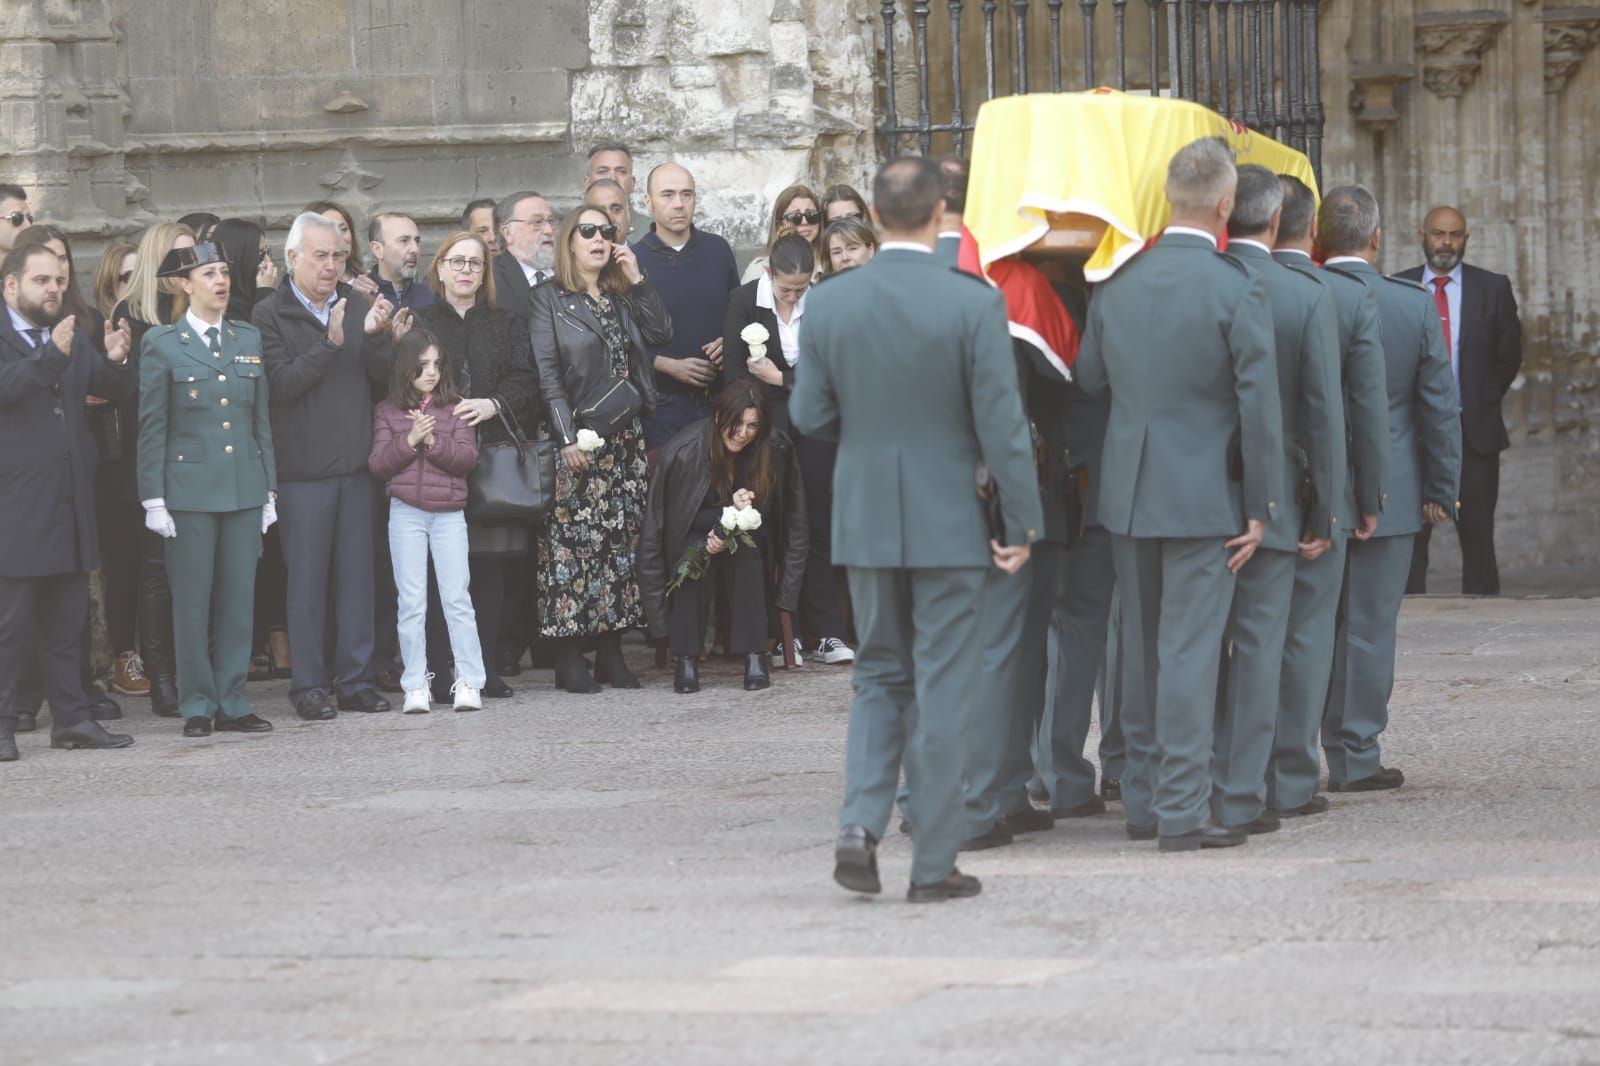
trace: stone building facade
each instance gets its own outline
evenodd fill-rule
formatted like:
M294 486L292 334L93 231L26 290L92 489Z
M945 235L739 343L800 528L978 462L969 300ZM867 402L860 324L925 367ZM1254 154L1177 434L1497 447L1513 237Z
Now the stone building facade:
M542 0L537 5L481 0L0 0L0 178L27 186L37 211L75 233L82 273L103 241L196 208L256 218L280 230L309 199L343 200L359 215L381 208L411 212L434 234L454 223L467 199L534 187L565 208L577 201L586 145L612 137L636 145L641 170L670 156L688 163L700 179L703 223L749 251L762 241L770 197L793 180L865 182L878 155L873 130L881 99L881 2L870 0ZM1600 32L1600 4L1514 0L1301 0L1320 11L1325 184L1362 179L1377 191L1386 216L1386 270L1418 262L1413 231L1430 204L1455 202L1471 220L1470 261L1513 276L1527 333L1525 371L1507 405L1514 446L1505 458L1499 528L1502 565L1592 565L1600 530L1600 244L1600 167L1600 60L1589 54ZM1453 567L1453 537L1436 538L1436 567ZM903 46L916 5L900 0L897 38ZM901 99L914 89L901 67Z

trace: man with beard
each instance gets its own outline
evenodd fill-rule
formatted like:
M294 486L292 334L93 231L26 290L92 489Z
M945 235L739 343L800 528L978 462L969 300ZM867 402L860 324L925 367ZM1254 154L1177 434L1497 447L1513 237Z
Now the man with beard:
M421 245L419 228L411 216L395 212L384 212L373 216L368 225L369 246L374 263L370 276L376 284L378 292L392 304L396 310L415 310L434 302L435 295L429 284L417 282Z
M497 204L495 212L496 228L500 234L502 251L492 259L496 306L521 314L527 314L532 289L555 275L555 233L559 220L548 201L537 192L525 191L511 194Z
M1442 206L1431 210L1418 234L1427 265L1401 272L1398 276L1425 285L1439 312L1457 388L1462 431L1460 503L1456 527L1462 558L1462 594L1499 595L1500 585L1494 543L1494 517L1499 485L1499 454L1510 446L1502 414L1503 398L1520 371L1522 331L1512 287L1508 277L1463 263L1469 235L1465 216L1454 207ZM1424 526L1416 536L1406 593L1425 593L1432 526Z
M0 265L6 311L0 318L0 543L7 547L0 555L0 761L16 761L14 690L28 650L40 657L53 720L50 745L57 748L111 748L132 745L133 737L109 733L93 719L80 679L81 642L89 604L89 574L98 564L93 484L98 453L84 416L86 394L124 400L135 384L127 360L131 345L131 330L105 328L106 356L100 355L72 316L61 315L68 274L58 254L38 245L10 250Z

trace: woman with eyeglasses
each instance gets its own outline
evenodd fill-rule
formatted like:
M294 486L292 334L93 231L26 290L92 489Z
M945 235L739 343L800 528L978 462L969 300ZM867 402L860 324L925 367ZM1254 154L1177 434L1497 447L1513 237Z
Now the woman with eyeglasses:
M794 185L783 190L775 200L767 238L767 248L771 247L787 227L814 246L821 231L823 217L816 194L806 185ZM766 272L767 256L761 256L750 262L741 279L742 284L756 281Z
M583 207L568 215L557 232L555 278L532 291L530 331L541 392L560 451L554 508L544 522L539 547L541 634L552 642L557 684L570 692L593 693L600 690L581 656L585 639L595 639L597 671L614 689L640 687L622 659L621 635L645 623L635 560L649 474L641 420L655 408L657 396L647 345L670 342L672 323L662 298L641 270L633 252L603 209ZM589 450L579 447L579 430L585 430Z
M824 226L843 218L856 217L870 227L871 220L866 201L860 192L848 184L833 184L823 191L821 199Z
M111 243L102 255L94 275L93 288L94 305L101 315L109 320L116 304L126 297L137 257L137 246L131 243L120 241Z
M538 436L540 425L539 392L525 316L496 306L490 255L481 237L462 229L444 238L427 270L427 280L438 299L414 312L416 325L426 328L435 338L461 399L453 405L454 414L476 430L480 448L510 440L500 414L529 440ZM525 524L489 524L473 522L469 516L467 528L471 593L486 677L480 694L495 699L511 697L513 691L496 672L496 655L511 562L530 551L530 528ZM429 610L429 655L435 699L449 694L450 681L445 665L450 642L442 610L431 602Z
M844 216L828 224L824 230L822 239L824 276L830 276L851 268L862 266L875 256L880 243L876 230L856 216Z

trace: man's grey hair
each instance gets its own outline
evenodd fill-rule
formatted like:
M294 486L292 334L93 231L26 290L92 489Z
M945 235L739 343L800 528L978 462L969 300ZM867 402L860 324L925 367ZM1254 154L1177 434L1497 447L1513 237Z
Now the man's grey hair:
M1176 151L1169 163L1165 185L1166 194L1175 212L1181 214L1203 214L1214 209L1233 184L1236 172L1233 154L1224 141L1217 137L1203 137Z
M1263 233L1270 228L1273 216L1283 204L1284 190L1277 176L1265 167L1253 163L1237 167L1237 185L1234 204L1228 224L1228 234L1233 237L1244 237Z
M1317 229L1319 246L1328 256L1358 253L1369 247L1380 225L1379 205L1373 194L1364 185L1352 184L1335 188L1325 194L1318 215Z
M512 193L503 198L495 205L494 214L494 224L497 232L501 231L510 220L515 217L516 211L521 202L533 198L544 198L540 192L528 190Z
M285 245L285 253L298 253L301 249L306 231L311 228L327 229L337 237L339 228L336 223L322 215L312 212L304 212L296 216L291 225Z
M633 151L625 144L618 141L603 141L592 146L588 152L587 159L592 161L596 155L606 152L619 152L628 156L631 162L633 158Z

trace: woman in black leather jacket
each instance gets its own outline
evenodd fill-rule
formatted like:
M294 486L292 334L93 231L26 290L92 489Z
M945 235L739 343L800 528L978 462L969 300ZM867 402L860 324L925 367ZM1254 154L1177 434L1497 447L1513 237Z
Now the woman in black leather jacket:
M593 693L601 688L589 674L581 653L585 638L596 638L596 671L615 688L639 688L621 653L621 633L644 623L635 558L644 505L648 469L641 420L656 404L656 391L646 344L665 344L672 336L667 308L604 211L581 207L564 220L557 236L555 278L534 289L530 299L530 328L533 353L552 436L561 446L554 506L543 524L539 547L541 635L551 641L558 685L572 692ZM615 395L624 378L640 405L591 451L579 447L579 430L590 429L585 414L602 396Z
M767 399L752 381L730 382L718 397L711 418L687 426L662 448L651 480L639 550L639 578L652 638L667 637L677 665L674 687L679 694L699 691L698 662L707 617L719 583L725 588L730 614L728 653L746 655L745 690L765 689L770 682L767 660L771 607L794 612L799 600L809 546L804 492L795 450L787 436L772 427ZM758 549L728 552L719 526L724 507L753 506L761 515L761 526L752 534ZM669 596L666 592L687 552L698 545L711 553L710 567L702 578L686 581Z

